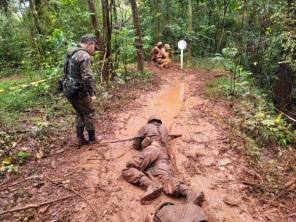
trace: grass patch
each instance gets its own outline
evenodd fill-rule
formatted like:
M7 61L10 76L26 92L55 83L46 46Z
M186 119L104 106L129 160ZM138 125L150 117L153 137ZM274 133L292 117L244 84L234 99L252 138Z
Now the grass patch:
M13 127L17 128L19 123L24 119L28 120L26 111L30 111L30 109L37 107L43 109L45 108L48 109L54 101L55 97L54 93L55 89L55 79L44 81L46 82L38 82L39 80L43 80L48 78L53 75L55 76L58 72L58 68L53 70L40 70L36 71L32 70L27 71L23 71L23 73L7 77L1 73L2 78L0 84L0 127L9 128Z
M224 70L224 59L221 57L195 57L194 59L193 57L191 68L207 69L212 70L220 70L218 71Z
M42 105L48 102L49 98L45 93L46 85L41 85L36 87L21 89L14 90L6 92L0 94L0 124L6 127L10 127L17 123L17 122L21 120L22 113L28 109L38 106ZM14 85L14 83L9 83Z
M206 95L212 98L214 98L216 99L222 96L227 96L229 91L230 83L230 79L224 76L222 76L208 81L206 85L205 91Z

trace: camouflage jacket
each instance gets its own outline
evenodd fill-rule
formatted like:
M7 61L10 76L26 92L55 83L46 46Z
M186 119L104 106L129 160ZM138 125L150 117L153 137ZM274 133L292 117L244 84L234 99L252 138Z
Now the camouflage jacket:
M67 52L65 59L64 69L66 90L67 89L67 85L72 84L79 85L80 88L83 93L83 94L87 94L93 97L96 93L95 88L95 84L94 80L92 76L91 65L91 57L87 51L79 47L70 48Z
M139 149L144 148L148 146L153 142L151 141L158 141L162 146L166 146L166 145L168 141L168 131L166 127L163 124L154 122L153 123L149 123L143 126L138 132L136 136L136 137L140 137L144 139L135 139L133 143L133 147L136 149Z

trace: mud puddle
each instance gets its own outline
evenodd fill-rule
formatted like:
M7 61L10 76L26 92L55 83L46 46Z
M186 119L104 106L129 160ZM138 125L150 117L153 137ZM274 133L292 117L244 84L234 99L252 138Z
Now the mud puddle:
M160 197L149 206L141 206L139 202L140 197L145 191L124 181L121 177L121 171L125 166L126 163L136 151L132 150L130 141L123 143L111 144L107 147L95 147L91 150L84 152L81 157L81 163L80 167L88 171L87 175L86 182L93 191L103 184L105 186L107 185L110 192L106 195L107 201L104 206L100 206L100 213L102 221L141 221L154 211L158 204L169 198L164 196ZM115 139L124 139L133 137L140 128L147 123L147 119L152 115L158 115L163 121L166 126L170 129L181 110L183 105L185 84L180 79L176 79L168 84L163 86L160 91L145 96L144 103L141 108L123 113L118 117L118 126L119 130L115 132ZM116 214L110 212L110 209L117 209ZM99 202L97 204L102 205Z
M162 90L155 95L151 98L146 101L142 109L138 110L134 113L129 113L129 117L125 126L125 130L119 132L119 135L124 136L131 136L135 135L138 129L146 123L148 118L152 115L156 115L159 116L167 127L169 129L173 123L175 118L177 117L181 110L184 98L184 87L185 87L184 83L179 80L175 80L169 85L165 85Z

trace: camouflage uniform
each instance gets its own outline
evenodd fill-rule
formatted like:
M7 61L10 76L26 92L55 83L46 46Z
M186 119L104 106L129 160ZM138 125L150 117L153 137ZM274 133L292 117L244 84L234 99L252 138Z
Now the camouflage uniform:
M202 208L194 204L190 203L180 205L175 205L172 203L164 203L157 209L155 214L154 215L153 222L207 222L208 218L202 209Z
M162 185L164 193L170 196L177 196L181 195L185 196L190 195L194 193L189 187L184 184L178 179L173 176L170 165L170 158L167 151L166 147L168 140L168 131L159 118L152 117L148 119L148 123L139 130L137 137L141 137L144 139L139 139L135 140L133 145L135 149L142 149L142 151L137 155L133 157L132 161L127 162L126 167L122 172L124 179L133 184L136 184L147 188L153 183L158 182ZM156 119L160 121L152 121Z
M164 46L159 53L161 56L161 60L159 62L161 68L168 68L168 67L171 63L172 62L170 58L171 55L170 46L169 44L165 44Z
M158 54L160 50L159 47L155 46L156 47L153 47L150 53L151 61L156 62L156 59Z
M156 46L153 47L150 53L150 57L151 61L156 62L157 62L157 58L158 60L157 56L162 48L163 48L163 44L162 42L158 42L156 45Z
M95 110L94 103L91 102L91 97L96 95L95 86L94 81L92 77L91 66L91 57L87 51L78 46L69 50L68 51L65 60L65 65L64 69L65 73L64 88L64 93L67 98L72 105L76 112L76 124L77 128L83 129L85 127L89 131L95 131ZM76 90L73 90L73 86Z

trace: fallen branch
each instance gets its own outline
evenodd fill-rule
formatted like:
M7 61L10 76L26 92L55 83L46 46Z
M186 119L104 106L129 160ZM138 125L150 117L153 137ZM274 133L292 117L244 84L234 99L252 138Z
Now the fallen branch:
M295 123L296 123L296 119L295 119L284 112L277 108L275 108L275 109L285 116L287 117L285 118L287 118L291 121Z
M271 204L272 203L276 201L284 195L293 190L293 187L292 190L289 190L288 188L293 185L296 181L296 178L294 178L292 179L286 183L284 187L282 188L280 188L280 192L272 199L270 200L268 205L270 206Z
M0 191L6 190L7 189L13 186L15 186L24 182L28 180L40 178L39 176L32 176L21 180L5 186L4 187L0 187Z
M59 198L49 201L44 202L42 203L36 204L32 204L22 207L12 209L5 211L0 212L0 215L2 215L15 212L24 210L33 208L37 208L50 204L61 201L67 199L71 198L76 196L76 194L74 195L67 196L65 197Z
M47 180L53 184L57 186L63 187L65 189L72 192L73 193L81 198L91 209L94 213L98 220L99 222L100 220L100 218L98 214L94 208L88 200L76 191L74 189L66 187L61 181L63 180L53 180L47 176L43 171L42 173Z
M63 185L61 185L62 187L72 192L81 198L91 209L94 213L98 220L99 222L100 220L100 218L98 214L94 208L88 200L84 197L78 193L78 192L71 188L68 188Z

